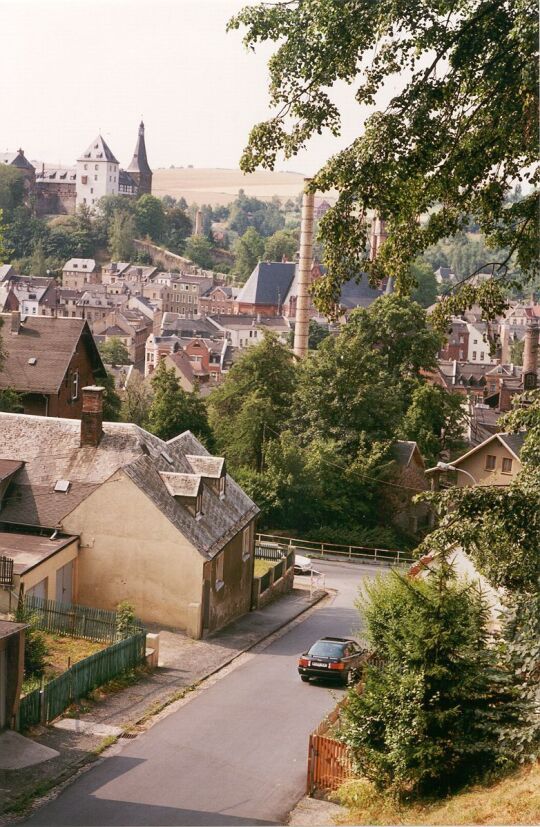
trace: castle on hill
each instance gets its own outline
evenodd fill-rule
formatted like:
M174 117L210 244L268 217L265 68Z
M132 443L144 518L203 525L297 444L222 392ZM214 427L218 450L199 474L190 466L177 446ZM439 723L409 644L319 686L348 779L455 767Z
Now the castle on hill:
M21 148L15 153L0 153L0 162L14 166L23 174L28 195L33 197L38 215L73 214L80 205L87 205L91 210L104 195L123 195L136 197L152 191L152 172L147 159L144 124L141 120L133 157L127 169L120 168L119 162L101 135L96 138L81 155L73 167L54 167L42 163L39 169L26 158Z

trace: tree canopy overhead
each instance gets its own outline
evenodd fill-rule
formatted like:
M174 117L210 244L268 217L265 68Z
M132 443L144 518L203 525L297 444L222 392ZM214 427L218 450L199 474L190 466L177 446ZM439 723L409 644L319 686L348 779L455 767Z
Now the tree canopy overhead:
M331 158L312 180L312 188L323 192L336 187L340 197L320 222L328 273L314 288L319 307L329 312L339 297L340 285L355 272L367 270L375 282L384 275L395 276L399 292L409 292L415 283L409 264L430 245L461 230L473 218L492 245L506 250L505 257L497 257L496 276L505 276L511 256L525 276L538 271L538 150L537 13L531 0L424 0L420 3L359 0L285 0L246 7L228 23L230 28L246 27L245 44L252 49L260 42L274 41L279 44L269 63L272 118L253 127L240 163L243 171L250 172L260 165L273 169L279 151L290 157L297 153L311 136L326 130L339 135L341 114L329 93L336 81L355 85L357 104L373 108L361 133L349 146ZM502 304L498 278L461 290L446 303L449 312L475 300L493 314ZM388 221L389 237L374 263L366 254L367 229L358 218L373 210ZM399 86L384 111L377 111L379 93ZM517 180L526 183L521 201L507 198Z

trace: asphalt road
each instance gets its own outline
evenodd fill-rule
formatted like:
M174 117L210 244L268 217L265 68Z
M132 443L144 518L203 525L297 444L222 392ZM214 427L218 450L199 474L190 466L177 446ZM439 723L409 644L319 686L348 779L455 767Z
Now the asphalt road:
M305 791L308 734L334 706L342 691L329 685L302 683L296 671L296 657L323 635L347 635L358 629L358 615L353 606L360 580L375 571L364 566L324 562L316 565L326 576L326 585L339 591L333 602L319 609L260 652L247 659L175 712L168 715L133 741L122 741L118 751L84 774L24 823L36 825L203 825L256 825L282 823Z

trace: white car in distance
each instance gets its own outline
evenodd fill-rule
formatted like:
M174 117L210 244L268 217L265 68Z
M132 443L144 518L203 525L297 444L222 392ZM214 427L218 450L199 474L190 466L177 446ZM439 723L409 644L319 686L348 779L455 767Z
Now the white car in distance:
M311 559L307 557L297 554L295 554L294 563L294 574L310 574L313 569L313 565Z

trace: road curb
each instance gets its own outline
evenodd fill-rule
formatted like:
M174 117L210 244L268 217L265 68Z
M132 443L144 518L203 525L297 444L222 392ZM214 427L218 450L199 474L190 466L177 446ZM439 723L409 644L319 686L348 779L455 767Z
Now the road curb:
M326 589L309 604L268 633L237 652L218 666L208 671L195 682L172 694L155 708L150 707L133 723L125 727L123 733L105 738L92 752L65 768L55 776L37 785L35 796L32 800L32 792L24 795L24 799L30 798L27 809L11 816L12 809L17 803L17 799L0 812L0 824L16 823L28 817L29 813L36 809L36 803L43 798L48 799L55 792L55 796L77 776L90 769L91 765L103 759L102 753L123 738L126 732L146 724L145 731L150 728L152 720L161 714L166 708L195 690L204 682L232 664L236 660L295 622L304 614L334 594L334 589Z

